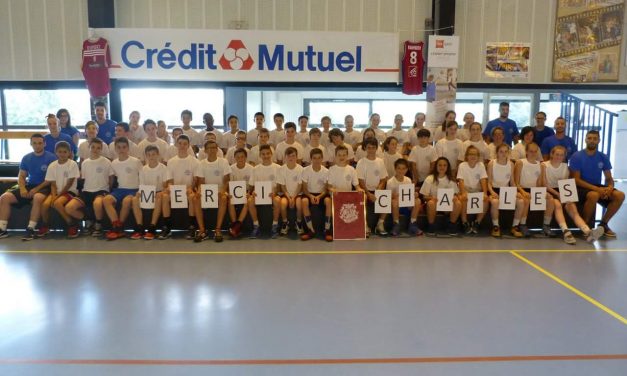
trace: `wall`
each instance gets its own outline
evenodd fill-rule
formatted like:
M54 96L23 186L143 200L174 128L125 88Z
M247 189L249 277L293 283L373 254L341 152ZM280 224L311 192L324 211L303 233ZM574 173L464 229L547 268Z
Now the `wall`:
M87 0L0 0L0 60L0 80L67 80L82 79L80 64L82 41L87 38Z
M485 83L496 82L531 83L544 84L551 83L555 20L557 0L456 0L456 34L460 36L460 68L458 74L458 81L468 83ZM485 53L485 46L487 42L520 42L531 43L531 62L529 79L500 79L484 77ZM620 60L621 77L618 83L624 85L627 81L627 67L625 67L625 53L627 46L623 37L623 51Z

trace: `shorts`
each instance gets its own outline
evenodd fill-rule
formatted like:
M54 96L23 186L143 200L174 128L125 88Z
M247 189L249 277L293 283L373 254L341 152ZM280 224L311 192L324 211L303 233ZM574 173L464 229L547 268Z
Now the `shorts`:
M57 198L64 197L66 198L67 202L71 201L77 195L73 192L69 192L69 191L57 196Z
M17 200L17 203L11 205L17 208L20 208L29 204L32 202L32 198L22 197L20 191L18 184L7 191L9 193L13 194ZM50 186L45 187L38 191L46 196L50 194ZM26 188L29 191L37 185L27 185Z
M110 194L110 195L114 197L117 203L121 202L125 197L130 196L135 196L138 191L138 189L117 188L114 188Z
M317 206L322 207L324 207L324 199L327 197L329 197L328 194L326 194L321 197L319 202L317 205ZM320 194L318 193L314 193L310 192L310 194L314 196L318 196ZM307 197L309 201L309 205L311 206L312 205L311 202L307 196L303 195L303 198Z
M577 191L579 200L579 202L585 202L587 195L591 190L585 188L579 187L577 187ZM607 208L611 202L610 200L606 199L599 199L597 203L602 206L602 207ZM607 188L607 186L605 185L594 185L597 187L603 188Z
M84 207L92 207L94 202L95 198L100 197L98 196L103 197L110 193L109 192L102 190L104 191L91 192L85 191L81 192L79 196L75 198L82 203Z

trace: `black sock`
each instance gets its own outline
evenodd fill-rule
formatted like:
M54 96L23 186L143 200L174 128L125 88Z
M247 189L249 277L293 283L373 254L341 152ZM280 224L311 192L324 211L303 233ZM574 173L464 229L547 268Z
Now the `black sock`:
M170 228L171 228L172 224L172 222L171 217L164 217L164 223L165 227Z

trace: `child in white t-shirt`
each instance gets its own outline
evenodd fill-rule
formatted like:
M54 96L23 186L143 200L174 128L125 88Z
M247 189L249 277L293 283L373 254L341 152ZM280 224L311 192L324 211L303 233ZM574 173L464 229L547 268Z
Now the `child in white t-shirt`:
M304 232L301 237L301 240L309 240L315 235L315 231L311 216L310 205L316 205L320 206L325 204L325 199L327 195L327 182L329 172L327 168L323 166L323 152L318 148L314 148L310 153L311 164L303 169L302 176L302 190L303 192L302 205L305 227ZM331 205L325 206L325 217L331 218Z
M323 164L327 164L326 163L329 156L328 151L320 142L320 140L322 133L319 128L312 128L309 133L309 143L304 149L304 155L302 156L302 160L303 166L308 166L311 162L311 151L317 148L322 152L323 156Z
M417 131L417 145L413 147L408 158L411 164L412 172L412 182L418 187L420 187L426 178L434 168L436 159L438 158L434 147L430 143L429 141L431 134L428 129L424 128Z
M356 171L352 166L348 165L348 151L346 147L342 145L335 148L335 164L329 168L327 190L331 195L335 192L346 192L355 190L363 192ZM325 241L333 241L333 233L331 227L331 216L327 215L325 223ZM332 207L332 202L331 197L325 197L324 201L325 207Z
M285 153L288 148L291 147L295 148L297 152L297 163L301 165L304 154L304 148L301 144L296 141L296 125L292 122L287 122L284 127L285 139L277 144L275 150L275 159L277 164L283 165L285 157Z
M98 124L94 121L88 121L85 126L86 140L81 143L78 148L79 168L83 161L89 159L91 154L90 149L90 144L93 139L97 138L98 130ZM109 152L108 145L103 143L101 155L108 158Z
M248 201L248 183L252 175L253 170L253 166L246 162L247 160L247 153L246 149L238 149L234 154L236 163L231 165L231 181L235 182L240 181L246 182L246 192L234 192L236 195L240 194L245 196ZM231 223L229 230L229 233L232 238L237 238L240 234L242 224L248 214L248 204L234 205L231 200L233 197L229 196L229 206L228 210ZM240 211L239 215L236 213L238 208Z
M398 152L399 140L393 136L389 136L384 142L382 146L384 152L383 157L384 164L386 168L387 174L390 178L395 175L395 162L399 159L403 158L401 154Z
M230 165L235 163L235 159L234 154L236 150L241 149L247 149L246 142L246 131L239 131L236 135L236 142L234 146L230 147L227 151L225 158ZM207 160L206 155L201 159L200 156L200 151L199 154L199 160ZM221 154L219 149L217 157L222 158Z
M449 223L447 231L449 235L455 236L458 234L457 223L461 210L461 203L458 196L459 190L452 171L451 165L446 157L440 157L435 161L435 166L432 172L425 180L420 190L420 194L423 196L423 200L427 205L427 213L428 227L426 233L431 236L435 236L436 232L435 227L435 222L437 211L438 198L437 195L439 189L453 189L454 193L454 197L447 197L453 207L449 214Z
M150 119L144 120L143 128L146 134L146 138L143 139L138 145L140 155L139 159L143 162L145 162L147 157L146 152L146 148L151 145L158 148L158 153L160 160L164 160L166 154L169 146L165 141L157 137L157 126L155 122Z
M162 211L162 192L165 186L167 179L167 168L164 164L160 163L161 157L160 150L157 145L148 145L145 149L145 155L146 165L143 166L139 174L139 185L147 185L155 187L154 208L152 211L150 225L144 234L143 217L143 213L140 205L140 201L142 192L138 192L133 198L132 205L133 213L137 226L134 233L131 235L131 239L136 240L142 238L146 240L153 240L156 235L156 227ZM148 131L148 137L145 141L150 138L150 131Z
M288 209L296 210L296 228L299 236L303 234L302 215L302 201L301 197L302 189L302 175L303 167L297 163L297 149L293 147L288 147L285 151L285 164L279 170L277 179L277 183L282 194L281 201L281 215L283 220L282 225L279 233L284 236L288 234L289 230L288 215Z
M395 174L386 182L386 189L391 190L392 192L392 216L394 225L391 234L397 237L400 233L400 228L399 219L400 215L399 198L399 185L404 184L413 184L410 178L406 176L409 168L409 164L406 160L401 158L395 161ZM417 218L420 212L421 205L421 201L420 199L413 189L411 193L415 195L414 204L411 211L410 222L408 230L409 234L415 236L421 236L423 233L417 224Z
M250 180L249 185L253 187L253 191L249 198L248 204L251 217L253 221L253 228L249 237L250 239L258 238L260 230L256 204L256 192L254 192L254 187L256 182L272 182L272 190L269 194L272 199L273 211L272 234L278 234L278 222L280 214L281 204L281 199L277 189L277 181L278 171L280 167L278 164L272 162L272 149L268 144L259 146L259 152L261 159L261 163L254 167Z
M368 138L364 142L366 157L359 160L356 169L360 187L365 191L367 199L370 204L374 204L376 199L375 192L378 189L384 189L388 177L387 170L382 159L377 157L378 143L376 139ZM378 214L378 220L375 231L379 236L388 236L384 224L386 213ZM367 230L367 237L371 233L368 225Z
M488 188L488 177L486 169L481 159L481 152L474 146L470 145L466 150L465 155L465 161L458 166L457 177L460 193L461 211L462 226L463 225L465 234L478 234L479 227L489 207ZM478 193L483 192L483 211L476 216L476 220L469 222L467 213L468 197L468 193Z

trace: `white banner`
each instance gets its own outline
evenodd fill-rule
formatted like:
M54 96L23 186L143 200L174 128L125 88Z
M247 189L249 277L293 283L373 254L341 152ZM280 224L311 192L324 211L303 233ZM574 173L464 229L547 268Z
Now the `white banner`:
M234 205L245 204L247 200L246 195L246 181L230 181L229 186L230 204Z
M139 185L139 189L140 207L142 209L154 209L155 206L156 188L155 186L147 185Z
M449 212L453 211L453 207L454 189L450 188L445 189L443 188L437 190L437 201L436 210L438 211Z
M375 190L375 207L374 212L378 214L383 213L387 214L391 213L391 190Z
M288 31L244 30L152 29L134 29L112 28L108 29L94 29L94 35L108 39L113 64L109 70L111 78L141 80L265 81L322 82L399 82L399 38L397 33Z
M499 190L499 210L515 210L516 206L517 192L517 187L500 187Z
M428 57L427 61L428 67L449 68L458 68L459 52L459 36L451 36L429 35L428 53Z
M188 208L187 188L186 185L170 185L170 205L172 209Z
M560 203L576 202L575 203L579 201L576 185L575 179L565 179L563 180L559 180L558 182L560 197Z
M254 184L254 191L256 195L255 200L256 205L272 205L272 196L271 198L273 183L270 181L259 181Z
M467 193L467 214L478 214L483 213L484 207L484 202L483 200L484 196L483 192L478 192L474 193Z
M542 211L546 210L546 187L532 187L530 190L530 211Z
M218 208L219 198L219 189L217 184L201 184L200 188L200 192L201 208L206 209L213 209Z
M415 186L412 184L400 184L398 188L399 192L399 207L414 207L415 201Z

